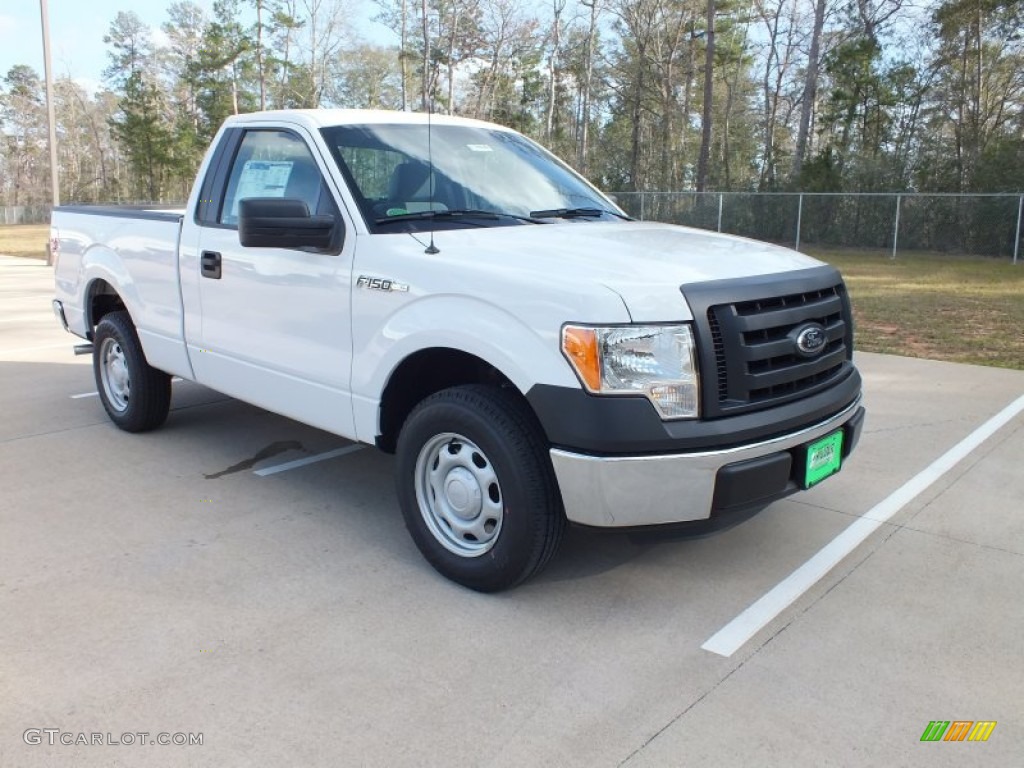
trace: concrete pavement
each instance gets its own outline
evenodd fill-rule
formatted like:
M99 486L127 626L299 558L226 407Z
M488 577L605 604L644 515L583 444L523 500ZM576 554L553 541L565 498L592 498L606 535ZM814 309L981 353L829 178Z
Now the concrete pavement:
M183 381L175 385L174 409L163 430L131 436L110 426L95 396L91 370L49 312L52 272L38 262L0 258L0 703L0 765L339 766L1013 765L1024 752L1021 638L1024 634L1023 418L1019 415L928 488L729 658L700 650L706 640L870 509L1024 392L1023 373L875 355L859 355L870 415L858 452L839 475L725 533L701 539L665 540L572 529L561 552L541 577L510 593L483 597L442 580L420 557L404 530L392 488L393 460L369 448L261 478L253 471L343 447L346 442ZM28 728L101 735L202 733L202 745L50 745L25 743ZM986 743L920 743L929 720L997 720Z

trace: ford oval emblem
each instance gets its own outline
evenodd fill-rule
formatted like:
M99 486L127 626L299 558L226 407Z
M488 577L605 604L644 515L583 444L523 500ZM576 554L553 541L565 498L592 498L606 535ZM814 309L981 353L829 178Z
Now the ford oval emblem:
M816 323L809 323L797 329L795 339L795 345L799 354L805 357L813 357L818 355L825 350L827 342L827 335L824 327Z

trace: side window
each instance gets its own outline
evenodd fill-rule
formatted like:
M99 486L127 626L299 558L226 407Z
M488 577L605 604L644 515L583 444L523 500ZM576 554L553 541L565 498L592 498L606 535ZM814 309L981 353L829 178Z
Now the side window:
M239 203L241 199L276 197L302 200L311 214L333 210L334 206L319 169L307 146L300 138L286 131L264 130L250 130L243 137L230 170L226 191L218 220L221 225L237 226Z

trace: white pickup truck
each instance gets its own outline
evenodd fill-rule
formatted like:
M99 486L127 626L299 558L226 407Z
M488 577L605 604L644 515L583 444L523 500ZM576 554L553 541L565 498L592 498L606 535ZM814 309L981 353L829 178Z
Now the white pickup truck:
M540 570L555 552L568 521L587 526L629 528L697 522L710 528L743 518L781 497L816 484L844 466L862 430L861 379L852 362L852 315L845 286L837 270L789 249L699 230L631 220L612 201L546 150L510 129L468 119L370 111L323 110L256 113L229 118L207 154L184 212L67 206L53 211L51 241L56 257L55 313L68 331L89 341L100 398L113 423L130 433L156 428L168 417L172 374L324 430L396 453L397 493L407 527L426 559L444 576L478 591L496 591L518 584Z

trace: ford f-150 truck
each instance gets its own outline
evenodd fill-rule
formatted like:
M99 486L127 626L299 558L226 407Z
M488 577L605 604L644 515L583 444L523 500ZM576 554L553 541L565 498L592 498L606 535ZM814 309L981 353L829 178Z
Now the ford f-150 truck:
M154 429L167 418L174 375L307 424L396 454L397 494L407 528L424 556L441 574L480 592L509 588L538 572L554 554L568 522L597 527L634 528L701 521L708 527L744 517L783 496L815 485L844 466L862 430L861 379L853 363L852 314L843 279L834 268L792 250L731 236L628 218L614 202L546 150L506 127L454 117L368 111L318 110L256 113L229 118L205 157L185 210L172 211L66 206L53 211L51 242L57 257L55 312L66 329L88 341L101 402L115 425L130 432Z

